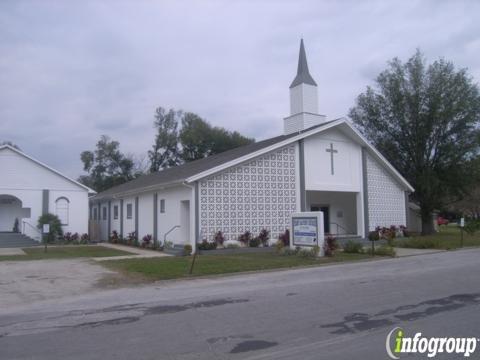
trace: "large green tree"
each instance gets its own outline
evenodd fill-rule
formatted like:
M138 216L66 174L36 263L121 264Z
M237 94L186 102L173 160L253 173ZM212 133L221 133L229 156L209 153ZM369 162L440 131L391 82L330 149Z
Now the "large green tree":
M179 137L182 149L181 155L182 159L186 162L203 158L216 154L241 146L249 144L256 140L246 137L235 131L231 132L221 127L213 127L206 121L196 114L186 112L182 118L182 126Z
M121 153L119 147L120 145L118 141L111 140L108 136L102 135L100 139L97 143L95 151L83 151L80 156L84 166L84 170L89 174L80 176L79 181L84 184L99 192L133 179L141 174L136 171L135 164L132 158Z
M150 164L150 172L155 172L165 168L171 167L180 164L178 140L178 127L179 119L182 115L182 112L171 109L167 112L163 107L158 107L155 112L154 126L157 131L154 143L151 150L148 153Z
M391 61L386 69L377 77L375 86L369 88L357 98L356 105L350 110L350 117L359 127L362 132L410 182L416 190L412 196L421 206L422 226L422 233L427 234L433 232L432 216L433 210L442 208L446 199L461 198L466 194L473 183L478 181L475 169L470 165L474 157L478 154L480 141L479 129L480 111L480 99L478 87L465 69L456 69L452 63L443 59L427 64L421 52L418 50L405 64L396 58Z

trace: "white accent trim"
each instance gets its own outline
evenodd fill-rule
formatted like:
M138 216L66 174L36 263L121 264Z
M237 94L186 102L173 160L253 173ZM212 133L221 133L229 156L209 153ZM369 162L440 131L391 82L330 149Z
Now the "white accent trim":
M38 160L26 154L20 150L13 147L9 145L0 145L0 150L2 150L6 148L11 150L24 157L34 162L52 172L77 185L88 191L89 194L96 194L96 192L92 189L84 185L79 182L68 177L64 175L58 171L52 168Z
M293 137L257 151L230 161L190 177L185 180L188 183L190 183L244 162L259 156L290 144L299 140L327 130L340 125L345 125L348 129L352 131L351 135L356 136L358 141L373 153L373 154L401 184L407 190L411 192L416 191L408 182L385 158L346 118L341 118L323 126L310 130Z
M185 181L189 183L195 181L213 174L223 170L230 167L234 166L264 154L285 146L297 141L300 139L310 136L338 125L346 121L346 119L343 118L333 121L327 125L307 131L296 136L291 137L288 139L274 144L257 151L241 157L235 159L228 162L205 171L197 174L186 179Z

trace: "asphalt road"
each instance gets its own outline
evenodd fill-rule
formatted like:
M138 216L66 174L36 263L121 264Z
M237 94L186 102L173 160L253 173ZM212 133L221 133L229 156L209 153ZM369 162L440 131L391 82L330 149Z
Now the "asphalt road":
M234 276L219 278L157 283L151 286L112 290L25 306L12 306L0 309L0 359L366 359L388 359L385 344L387 333L399 325L409 336L419 332L428 337L480 337L480 250L460 250L450 252L377 261L336 265L324 267ZM436 358L461 359L461 355L436 356ZM402 354L401 358L427 358L427 354L416 357ZM470 358L480 358L480 346Z

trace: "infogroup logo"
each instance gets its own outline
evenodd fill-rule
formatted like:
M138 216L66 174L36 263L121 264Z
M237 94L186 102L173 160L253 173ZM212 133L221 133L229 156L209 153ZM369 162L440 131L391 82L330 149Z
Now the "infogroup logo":
M387 353L391 359L400 359L401 354L415 353L426 354L428 358L432 358L441 353L464 355L464 357L468 357L475 352L479 339L474 337L468 338L456 338L452 337L448 338L431 337L431 338L422 337L422 333L418 332L412 337L406 337L403 329L399 327L396 327L388 333L386 340L386 349Z

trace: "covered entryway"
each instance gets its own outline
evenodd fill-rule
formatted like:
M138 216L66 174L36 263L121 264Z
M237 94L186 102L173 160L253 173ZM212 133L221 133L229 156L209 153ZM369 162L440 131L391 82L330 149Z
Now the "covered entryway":
M307 191L307 209L310 211L322 211L324 216L324 232L330 234L340 237L352 237L361 236L363 231L362 224L363 220L362 205L359 193L353 192L325 191Z
M30 218L30 208L23 208L21 200L16 197L11 195L4 195L0 195L0 232L21 232L22 224L22 218Z

